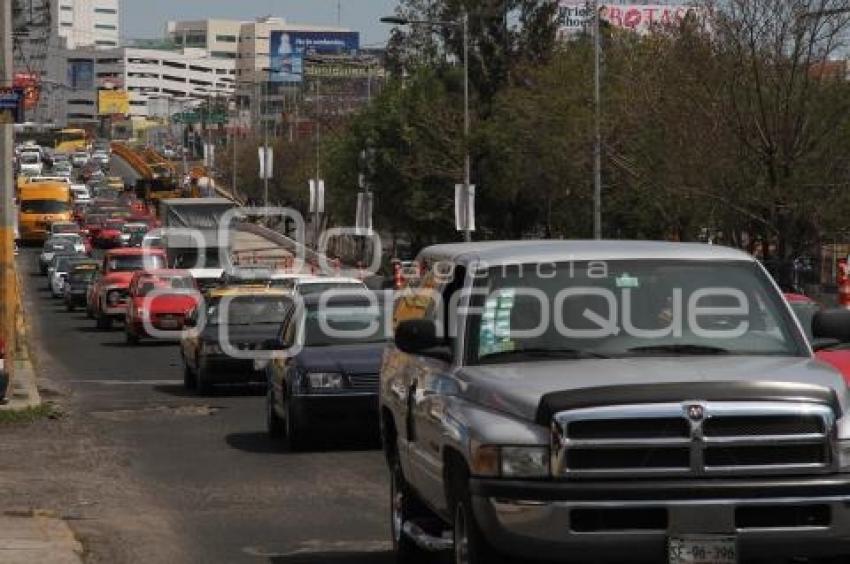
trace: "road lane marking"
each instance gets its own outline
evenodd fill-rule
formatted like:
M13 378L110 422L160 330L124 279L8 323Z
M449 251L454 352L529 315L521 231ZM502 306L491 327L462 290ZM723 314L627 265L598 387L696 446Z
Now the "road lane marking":
M343 554L347 553L356 554L383 553L392 550L392 544L387 541L326 541L317 539L301 542L298 547L288 550L276 550L270 547L251 546L242 548L243 552L249 555L265 558L278 558L317 554Z

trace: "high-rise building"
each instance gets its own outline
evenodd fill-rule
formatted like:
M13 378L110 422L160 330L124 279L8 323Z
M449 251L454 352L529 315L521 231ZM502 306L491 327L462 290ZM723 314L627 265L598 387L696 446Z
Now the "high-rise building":
M216 58L237 59L241 22L232 20L209 19L196 21L169 21L166 28L166 38L178 48L196 48L205 49L211 57Z
M82 47L114 48L120 45L120 25L119 0L51 0L51 11L55 16L52 22L52 27L55 34L64 40L64 47L70 49Z

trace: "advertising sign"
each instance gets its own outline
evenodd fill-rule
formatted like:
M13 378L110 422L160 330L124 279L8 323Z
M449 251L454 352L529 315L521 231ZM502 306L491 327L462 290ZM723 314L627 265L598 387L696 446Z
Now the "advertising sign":
M304 74L304 55L319 54L353 54L359 49L359 32L316 32L294 31L272 31L270 35L270 82L302 82Z
M98 111L99 115L126 115L130 112L129 96L128 92L120 90L98 90Z
M71 88L76 89L89 90L94 88L94 61L89 59L69 59L67 66L67 83Z
M359 32L310 32L294 31L292 32L283 32L288 34L293 50L298 53L307 54L350 54L359 50Z
M22 90L14 88L0 88L0 123L18 123L23 121L23 105L24 95Z
M296 52L293 39L290 33L279 31L273 31L270 35L270 82L287 82L300 83L303 79L303 73L304 59L303 52Z
M558 7L557 17L558 25L558 39L569 39L583 32L587 23L590 19L591 13L589 3L584 1L568 0L560 0Z
M600 7L600 17L611 26L630 30L642 34L648 33L655 27L664 27L679 24L688 17L703 19L703 11L697 7L681 5L657 5L627 4L625 5L604 5Z
M600 19L609 26L632 31L643 35L648 33L654 28L680 24L687 17L693 17L704 20L704 12L701 8L678 4L600 4L599 9ZM560 0L558 8L558 39L569 39L584 31L591 21L592 15L592 3L574 0Z
M349 62L341 61L326 62L324 61L313 61L309 60L305 63L304 74L309 77L324 78L366 78L370 77L377 78L382 78L386 76L386 72L384 68L376 64L364 64L353 61Z
M38 104L40 97L40 78L36 73L20 72L14 73L13 84L14 88L19 89L23 91L23 108L26 110L34 109Z

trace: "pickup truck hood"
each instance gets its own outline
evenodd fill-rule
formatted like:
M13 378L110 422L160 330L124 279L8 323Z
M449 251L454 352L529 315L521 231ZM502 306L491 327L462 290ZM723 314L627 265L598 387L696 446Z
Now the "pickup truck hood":
M379 374L385 343L380 343L358 343L320 347L304 347L298 354L296 358L297 364L309 372L329 372L353 374Z
M172 295L158 295L147 301L140 297L134 298L134 307L141 307L147 305L148 311L153 314L177 314L184 315L196 305L197 301L195 297L190 295Z
M549 393L623 385L688 384L717 382L719 386L729 382L786 382L814 385L834 390L843 412L847 410L847 387L841 375L831 367L812 358L802 357L774 357L752 356L704 357L687 356L683 357L604 359L524 362L462 367L458 376L461 382L460 394L473 403L529 421L535 420L542 397ZM699 396L682 400L701 400Z

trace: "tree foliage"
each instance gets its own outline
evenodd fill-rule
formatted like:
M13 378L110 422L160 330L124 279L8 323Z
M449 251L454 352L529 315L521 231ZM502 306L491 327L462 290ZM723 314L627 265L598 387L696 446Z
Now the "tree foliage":
M733 0L703 7L703 16L644 34L608 27L603 29L602 101L604 234L609 237L695 240L709 236L722 242L785 257L800 253L843 230L850 203L848 152L850 145L850 87L846 63L841 58L850 19L846 0ZM479 237L586 237L591 233L593 120L592 42L585 34L566 42L555 42L555 2L535 0L402 0L400 14L410 18L455 21L469 14L474 134L465 141L462 128L462 43L457 26L435 28L418 26L394 34L389 55L393 77L383 92L328 143L336 218L352 217L357 190L358 154L368 146L376 152L369 179L376 194L376 226L420 244L453 238L453 185L462 179L462 156L467 147L473 155Z

